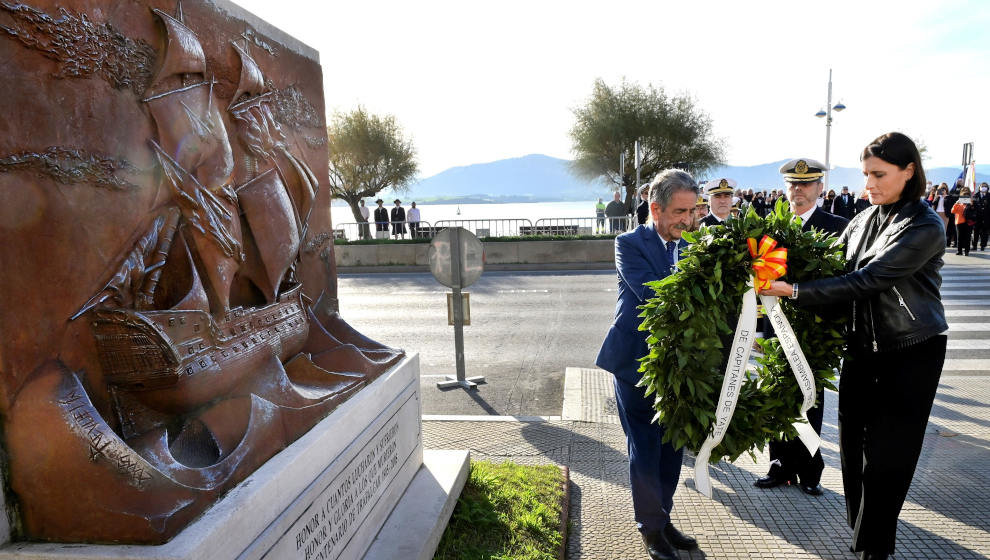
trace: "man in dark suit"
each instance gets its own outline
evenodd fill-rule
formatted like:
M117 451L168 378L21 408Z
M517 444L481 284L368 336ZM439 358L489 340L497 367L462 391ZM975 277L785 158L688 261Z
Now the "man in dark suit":
M619 418L626 435L630 464L630 479L635 519L650 558L654 560L673 560L679 558L677 549L688 550L698 547L696 540L680 533L670 522L670 513L682 463L683 450L662 442L664 428L654 422L653 398L645 396L645 388L636 386L641 377L638 359L650 353L646 340L649 333L637 330L640 323L638 308L654 293L644 283L665 278L675 270L680 250L687 244L680 236L693 225L694 211L699 189L690 174L681 170L669 169L662 172L651 182L649 198L651 221L617 237L615 244L615 262L618 275L618 302L615 316L596 360L598 366L614 375L614 384Z
M708 182L706 185L706 193L709 197L710 214L700 220L700 226L713 226L723 224L728 217L732 209L732 202L733 194L736 183L734 180L726 178L719 178Z
M946 227L947 247L956 247L957 243L957 233L955 223L955 216L951 212L952 208L958 200L960 191L962 184L962 179L957 179L956 183L944 198L944 206L945 208L944 215L946 219L945 223Z
M375 201L378 205L374 212L374 216L376 227L376 238L381 239L388 239L389 223L389 211L383 207L384 201L380 198Z
M855 213L855 199L852 194L850 194L848 186L843 186L841 190L841 194L836 198L833 204L832 213L849 221Z
M649 215L648 185L640 188L638 196L639 200L639 204L636 209L637 221L637 225L643 225L648 221Z
M978 191L973 197L973 204L976 215L976 225L974 229L972 249L975 251L979 243L979 251L985 251L990 235L990 186L987 182L982 182Z
M785 163L780 169L787 187L787 195L791 208L797 219L802 219L802 231L808 231L812 228L828 232L836 236L840 235L850 220L828 212L816 205L823 188L822 180L826 167L818 161L808 158L800 158ZM755 481L754 485L759 488L771 488L784 484L796 484L804 493L814 496L824 494L820 482L824 464L820 450L813 457L802 442L796 438L789 441L778 441L770 443L769 448L771 466L767 475ZM824 400L824 389L817 394L815 407L808 411L808 422L820 436L822 427ZM769 338L773 333L764 333Z

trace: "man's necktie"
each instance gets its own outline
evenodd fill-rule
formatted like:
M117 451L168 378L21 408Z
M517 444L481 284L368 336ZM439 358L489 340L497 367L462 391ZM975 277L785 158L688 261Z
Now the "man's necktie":
M676 242L672 241L668 241L666 244L666 251L668 258L669 263L672 265L674 264L674 253L676 246Z

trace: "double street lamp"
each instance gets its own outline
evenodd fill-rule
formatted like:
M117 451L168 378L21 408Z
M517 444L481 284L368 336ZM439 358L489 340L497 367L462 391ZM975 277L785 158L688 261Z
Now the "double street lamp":
M824 117L826 125L825 170L826 171L823 192L827 193L829 185L830 165L830 131L832 123L832 111L840 112L847 107L840 102L833 106L831 102L832 98L832 71L830 68L829 73L828 90L826 108L818 111L815 116L820 118Z

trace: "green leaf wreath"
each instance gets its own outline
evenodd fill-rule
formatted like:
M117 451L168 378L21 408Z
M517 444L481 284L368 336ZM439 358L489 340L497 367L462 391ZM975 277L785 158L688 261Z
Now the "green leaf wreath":
M647 387L647 395L655 393L654 407L658 412L655 419L665 426L664 441L698 451L712 430L727 359L722 353L731 343L744 292L750 288L752 259L745 240L769 235L788 251L786 280L793 283L842 274L845 269L844 251L828 233L815 230L804 232L783 199L765 219L751 209L740 218L729 218L724 224L683 235L689 243L678 263L679 271L662 280L648 283L656 295L641 306L643 321L639 329L649 331L650 354L641 359L642 385ZM798 419L803 396L777 339L756 339L764 355L757 358L756 372L746 376L727 433L710 458L714 463L724 456L734 460L745 451L752 455L769 441L798 437L792 425ZM816 388L830 387L842 355L848 313L836 308L799 308L786 298L779 298L783 309L815 374Z

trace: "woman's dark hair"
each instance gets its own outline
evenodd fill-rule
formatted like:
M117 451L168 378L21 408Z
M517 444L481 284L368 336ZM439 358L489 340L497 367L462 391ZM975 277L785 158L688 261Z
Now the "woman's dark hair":
M901 196L902 200L919 200L925 192L926 178L922 165L920 153L914 142L907 136L898 132L891 132L880 136L865 147L861 155L861 161L871 157L876 157L903 170L910 164L914 163L914 174L907 181Z

